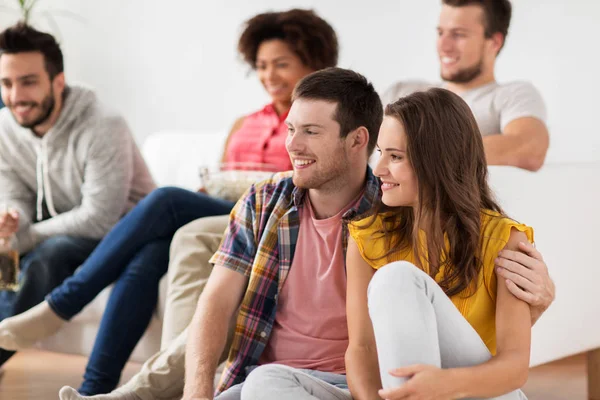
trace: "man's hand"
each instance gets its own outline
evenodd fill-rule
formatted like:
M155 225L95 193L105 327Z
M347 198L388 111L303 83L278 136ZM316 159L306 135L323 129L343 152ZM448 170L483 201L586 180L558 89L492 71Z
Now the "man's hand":
M519 243L519 251L502 250L496 260L496 271L498 275L506 279L506 284L510 292L516 297L528 303L531 308L532 325L534 324L553 301L555 297L555 286L550 276L546 265L540 252L535 249L530 243Z
M0 212L0 239L6 239L17 232L19 225L19 212L13 209L9 209L4 211Z

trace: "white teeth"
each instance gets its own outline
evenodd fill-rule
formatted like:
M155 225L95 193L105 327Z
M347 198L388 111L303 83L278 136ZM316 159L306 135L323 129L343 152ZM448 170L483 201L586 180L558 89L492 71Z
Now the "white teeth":
M294 160L294 165L297 166L303 166L311 164L315 162L316 161L310 160Z
M26 111L32 108L30 107L32 106L19 106L15 107L17 111L22 112Z
M382 186L384 188L390 188L394 187L399 186L399 184L387 183L383 183Z
M457 59L456 58L448 57L441 57L441 59L442 63L447 64L449 64L457 61Z

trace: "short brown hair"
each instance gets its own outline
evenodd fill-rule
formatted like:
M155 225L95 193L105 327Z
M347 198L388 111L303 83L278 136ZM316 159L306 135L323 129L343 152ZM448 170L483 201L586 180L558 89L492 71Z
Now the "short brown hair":
M379 96L370 82L362 75L351 70L339 68L328 68L312 73L305 77L297 84L291 100L304 99L321 100L337 104L334 119L340 124L340 137L345 138L351 131L363 126L369 131L368 154L372 153L376 145L380 126L383 119L383 107Z
M0 56L3 54L16 54L26 52L40 52L44 56L45 68L51 80L57 75L64 72L63 55L59 45L53 36L47 33L41 32L23 22L20 22L0 33Z
M477 5L481 7L484 13L484 32L486 37L489 38L494 34L498 32L503 35L503 44L499 51L501 50L508 34L512 12L512 7L509 0L442 0L443 4L453 7L462 7L472 5Z
M325 20L320 18L313 10L293 9L285 12L269 12L256 15L247 21L238 43L238 50L242 57L251 67L255 69L258 48L263 41L274 39L280 39L287 43L293 52L298 55L302 62L307 66L316 71L324 68L337 66L339 48L337 36L334 30Z

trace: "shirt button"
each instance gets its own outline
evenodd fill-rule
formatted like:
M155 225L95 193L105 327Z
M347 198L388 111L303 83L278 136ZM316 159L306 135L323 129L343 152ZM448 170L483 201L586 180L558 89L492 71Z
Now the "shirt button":
M266 338L267 335L266 332L262 331L260 334L260 335L262 338Z

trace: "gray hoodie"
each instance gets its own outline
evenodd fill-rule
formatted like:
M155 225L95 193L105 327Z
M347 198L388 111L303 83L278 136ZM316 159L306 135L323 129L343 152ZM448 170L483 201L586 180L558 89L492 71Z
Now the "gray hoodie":
M124 119L100 104L93 92L87 89L72 86L68 89L61 113L54 126L40 139L31 130L18 125L8 108L0 109L0 206L7 206L19 210L20 218L16 247L22 253L29 251L42 241L53 236L66 235L96 239L101 239L123 215L155 187L154 183L147 167Z

